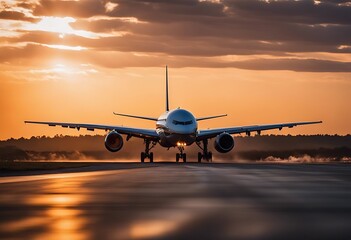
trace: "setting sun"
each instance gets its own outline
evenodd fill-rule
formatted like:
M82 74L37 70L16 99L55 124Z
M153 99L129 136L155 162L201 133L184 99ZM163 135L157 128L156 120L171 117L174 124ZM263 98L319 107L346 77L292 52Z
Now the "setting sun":
M44 16L39 18L41 18L41 20L37 23L31 24L27 24L25 28L25 30L32 31L37 31L50 32L57 33L59 38L63 39L66 35L74 35L86 38L92 38L90 39L98 38L98 35L92 32L71 28L73 27L69 24L76 22L76 19L72 17L58 17Z
M74 18L70 17L66 17L62 18L58 17L43 17L42 20L35 25L34 26L32 30L38 30L50 32L54 32L59 33L60 37L64 37L65 34L73 34L74 32L73 28L69 25L71 23L76 21Z

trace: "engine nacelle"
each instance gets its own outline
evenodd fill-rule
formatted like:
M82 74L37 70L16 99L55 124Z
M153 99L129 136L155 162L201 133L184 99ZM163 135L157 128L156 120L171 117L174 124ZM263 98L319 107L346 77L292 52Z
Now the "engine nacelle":
M214 146L217 151L221 153L226 153L232 150L234 146L234 139L230 134L226 133L220 133L216 138L214 144Z
M105 139L105 145L106 149L112 152L116 152L120 150L123 146L123 139L121 135L118 132L114 131L110 131L112 132L108 133Z

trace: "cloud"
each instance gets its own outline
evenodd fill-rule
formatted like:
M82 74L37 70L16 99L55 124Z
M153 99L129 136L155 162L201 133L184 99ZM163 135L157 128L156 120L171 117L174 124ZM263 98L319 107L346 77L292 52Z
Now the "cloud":
M320 4L316 4L316 1L311 0L301 1L263 1L255 0L251 1L239 0L234 1L223 1L229 8L231 12L256 19L261 19L271 21L307 24L344 24L349 25L351 20L351 7L341 3L345 3L350 1L320 1Z
M32 44L63 46L62 50L78 47L86 50L82 56L91 58L97 65L110 67L155 66L171 61L175 67L231 67L255 70L283 70L321 72L350 72L350 63L344 61L345 54L351 54L351 7L349 1L310 1L258 1L230 0L214 1L182 0L159 0L155 1L139 0L125 0L97 1L93 0L77 1L59 1L43 0L41 1L20 2L9 5L3 4L0 16L5 22L0 22L0 43L25 45ZM342 53L340 59L335 57L329 59L309 58L300 59L301 53ZM110 63L100 58L101 55L114 56L123 56L126 60L121 63L114 61ZM252 59L241 61L222 61L225 56L252 56ZM4 61L16 58L16 50L27 51L28 48L13 49L15 56L3 56ZM83 57L72 55L77 61ZM30 52L21 54L30 56ZM95 59L102 60L98 63Z
M35 6L39 4L36 0L20 1L21 0L17 1L1 1L0 4L0 19L7 19L18 20L29 21L33 21L36 19L35 18L32 13Z
M14 11L1 11L0 14L0 19L7 19L14 20L31 21L35 21L35 19L27 16L22 12Z
M224 68L232 67L234 68L256 70L287 70L305 72L351 72L351 62L298 58L282 58L278 57L264 58L255 58L247 60L238 58L234 62L231 58L203 57L201 58L184 56L172 57L167 57L161 52L156 52L157 49L149 48L149 51L156 51L151 54L139 54L137 51L132 54L126 49L123 51L95 51L89 50L85 47L76 45L64 45L56 44L54 40L49 40L50 44L28 42L24 46L14 47L2 47L0 50L3 54L0 57L0 62L5 63L20 61L34 67L39 66L42 61L48 62L53 58L68 59L71 61L79 63L87 61L94 65L109 68L114 68L152 66L163 66L165 61L174 67L186 67L190 66L197 67ZM141 52L143 48L138 48Z
M234 62L228 66L230 66L244 69L261 70L288 70L304 72L351 72L351 62L343 62L323 60L311 59L257 59L255 60L244 61L238 62Z
M72 0L73 1L66 0L62 1L58 0L59 1L47 0L41 0L39 5L36 6L33 12L35 15L42 16L49 16L64 17L68 16L81 18L85 18L97 15L105 15L105 7L103 1L91 0L78 1Z

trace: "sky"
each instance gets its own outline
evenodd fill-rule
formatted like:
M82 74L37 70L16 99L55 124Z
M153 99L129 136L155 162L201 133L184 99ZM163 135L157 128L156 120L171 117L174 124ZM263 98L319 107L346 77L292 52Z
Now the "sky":
M190 110L197 117L227 113L229 117L201 122L199 128L205 128L300 121L323 120L323 124L266 132L274 134L351 134L351 128L351 1L333 0L310 1L208 0L100 0L32 0L20 1L0 0L0 139L61 134L78 135L88 132L37 125L25 125L23 120L77 122L107 124L154 128L156 123L143 120L113 116L112 111L130 114L158 117L165 109L165 65L169 65L170 93L170 108L180 107Z

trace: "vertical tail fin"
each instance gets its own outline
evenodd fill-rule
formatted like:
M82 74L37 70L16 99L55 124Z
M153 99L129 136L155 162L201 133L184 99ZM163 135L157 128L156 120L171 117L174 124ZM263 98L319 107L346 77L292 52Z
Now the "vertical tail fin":
M166 64L166 110L168 113L169 109L169 102L168 87L168 67Z

